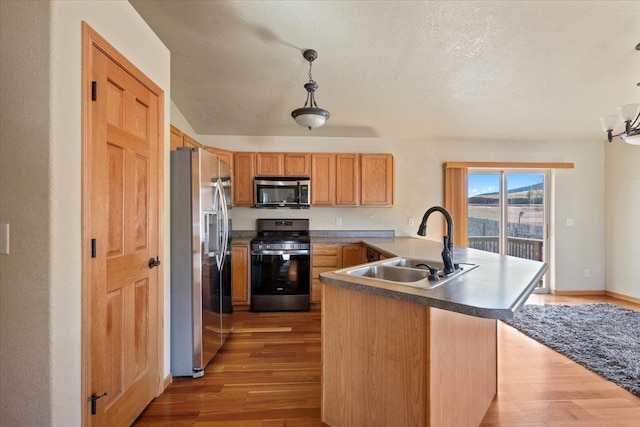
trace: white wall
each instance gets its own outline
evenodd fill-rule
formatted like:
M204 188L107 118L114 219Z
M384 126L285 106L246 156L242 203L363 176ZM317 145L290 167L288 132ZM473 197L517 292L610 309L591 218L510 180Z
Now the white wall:
M197 134L175 103L171 99L170 106L170 114L171 124L179 129L184 133L185 133L195 139Z
M12 250L10 256L0 255L2 299L2 344L0 386L2 393L2 425L80 426L81 406L86 399L81 395L81 71L81 20L87 22L165 91L165 144L169 147L170 53L126 0L100 1L2 2L2 184L2 206L0 221L12 224ZM165 374L168 373L168 328L165 335ZM168 220L168 185L165 189L165 216ZM167 272L164 285L167 298L169 281ZM169 240L165 244L165 253L169 254ZM167 219L164 236L169 236Z
M555 172L555 189L557 196L554 217L551 222L554 227L556 250L555 288L559 290L604 290L604 166L602 141L575 143L556 141L522 142L419 140L401 140L369 138L352 138L207 136L199 135L197 140L204 144L239 151L363 152L386 152L394 154L395 174L395 206L391 208L312 208L308 211L286 210L261 210L249 208L233 208L234 229L255 229L255 219L259 217L309 217L312 229L332 230L394 229L397 236L416 235L417 226L407 226L407 217L414 217L417 223L430 206L443 204L443 178L442 163L449 161L475 161L574 162L574 170L559 170ZM440 227L430 225L428 238L441 240ZM574 219L574 227L566 227L566 217ZM336 216L342 217L342 227L335 226ZM583 277L586 267L592 272L589 278Z
M617 137L611 144L607 144L605 168L606 174L605 186L606 190L606 289L612 292L640 299L640 248L640 146L632 146Z

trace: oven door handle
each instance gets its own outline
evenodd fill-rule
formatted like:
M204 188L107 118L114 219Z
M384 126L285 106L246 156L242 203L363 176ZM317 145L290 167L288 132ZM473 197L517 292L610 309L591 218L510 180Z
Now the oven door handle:
M253 255L310 255L310 250L252 250L251 253Z

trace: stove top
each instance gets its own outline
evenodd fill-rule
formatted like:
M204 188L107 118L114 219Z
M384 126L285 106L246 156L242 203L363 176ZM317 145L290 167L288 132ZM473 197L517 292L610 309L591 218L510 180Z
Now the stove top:
M310 248L309 227L309 219L258 219L258 231L257 235L251 242L252 250L307 250Z
M275 243L289 244L294 243L310 243L310 237L307 235L271 235L267 236L256 236L252 241L266 244Z

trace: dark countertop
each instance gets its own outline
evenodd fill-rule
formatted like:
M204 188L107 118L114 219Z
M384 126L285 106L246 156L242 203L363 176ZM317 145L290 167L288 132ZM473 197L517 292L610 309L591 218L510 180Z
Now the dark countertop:
M546 263L497 254L468 248L454 247L454 262L478 263L478 267L458 276L447 282L432 289L413 287L365 277L339 274L343 269L320 274L320 281L325 284L365 292L483 318L500 319L511 319L524 303L548 268ZM366 244L381 251L403 257L441 261L442 243L419 238L407 237L392 237L390 238L359 239Z

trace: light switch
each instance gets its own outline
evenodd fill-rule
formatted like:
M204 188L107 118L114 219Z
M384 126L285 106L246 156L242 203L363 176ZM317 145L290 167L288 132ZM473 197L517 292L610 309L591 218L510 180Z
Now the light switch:
M9 224L0 224L0 254L9 254Z
M572 218L567 218L566 221L566 226L574 226L574 219Z

